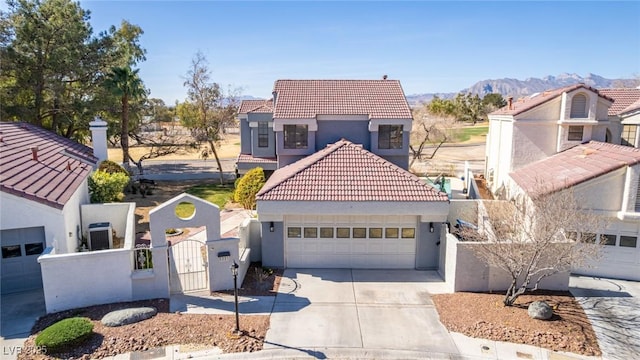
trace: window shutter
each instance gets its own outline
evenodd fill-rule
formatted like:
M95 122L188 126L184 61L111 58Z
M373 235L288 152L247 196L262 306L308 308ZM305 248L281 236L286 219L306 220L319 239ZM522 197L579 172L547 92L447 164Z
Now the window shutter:
M570 118L587 118L587 99L585 95L581 94L577 94L572 98L571 103L571 109Z

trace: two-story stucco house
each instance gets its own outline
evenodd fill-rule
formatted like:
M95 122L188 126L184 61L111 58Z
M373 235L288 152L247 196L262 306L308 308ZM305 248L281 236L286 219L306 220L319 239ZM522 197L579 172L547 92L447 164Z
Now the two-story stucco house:
M241 174L254 167L259 166L268 171L285 166L312 154L341 139L345 139L361 145L367 150L404 169L408 168L408 150L412 119L412 115L399 80L279 80L274 83L273 99L242 101L239 111L241 138L241 153L238 158L237 167Z
M448 197L407 171L412 114L399 81L385 80L280 80L275 83L272 100L242 102L240 110L242 152L238 160L239 173L255 166L266 166L266 170L276 169L257 196L257 211L261 227L261 256L263 265L279 267L334 268L376 268L435 269L439 266L440 236L449 211Z
M640 192L640 151L638 147L638 125L640 121L640 89L607 89L599 90L578 84L537 94L517 101L509 101L507 106L489 115L490 125L487 141L485 174L490 190L496 195L512 199L520 194L533 197L538 188L543 187L548 191L562 191L570 188L577 196L582 207L595 211L606 219L607 227L602 229L599 234L605 246L604 256L590 268L575 269L576 272L590 275L640 280Z

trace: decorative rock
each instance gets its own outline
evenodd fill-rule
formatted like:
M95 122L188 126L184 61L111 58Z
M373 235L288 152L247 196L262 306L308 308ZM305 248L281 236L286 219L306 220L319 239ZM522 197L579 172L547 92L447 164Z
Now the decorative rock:
M535 301L528 306L528 314L532 319L549 320L553 315L553 311L552 307L543 301Z
M157 313L157 309L150 307L142 307L138 308L131 308L113 311L108 313L101 319L101 323L106 326L111 327L115 327L134 323L151 318Z

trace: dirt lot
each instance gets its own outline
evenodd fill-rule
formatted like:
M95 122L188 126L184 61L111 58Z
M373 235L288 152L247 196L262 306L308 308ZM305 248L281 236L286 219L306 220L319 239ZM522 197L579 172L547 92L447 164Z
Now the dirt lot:
M552 350L570 352L591 356L597 356L601 355L595 334L582 308L568 292L539 292L534 295L522 295L513 307L505 307L502 302L504 294L470 293L461 293L433 295L433 299L441 321L449 331L459 332L471 337L531 345L546 348ZM529 317L527 313L527 308L530 303L537 300L544 300L554 308L554 317L549 321L536 320Z
M240 152L240 137L236 134L227 134L225 139L220 142L220 146L217 150L218 154L221 159L228 158L235 158ZM199 160L202 149L208 148L208 145L203 144L198 149L187 147L173 154L166 155L153 160ZM131 156L136 160L149 151L144 147L133 146L134 142L130 141L131 146L130 151ZM122 159L122 152L120 148L108 148L108 159L121 163ZM209 159L214 160L213 155L211 155Z

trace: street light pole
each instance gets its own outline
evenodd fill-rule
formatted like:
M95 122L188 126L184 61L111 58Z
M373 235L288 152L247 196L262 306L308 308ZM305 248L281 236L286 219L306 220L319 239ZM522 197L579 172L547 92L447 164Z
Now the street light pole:
M239 321L238 302L238 297L237 278L239 265L234 260L232 265L231 266L231 271L233 276L234 282L234 288L235 308L235 312L236 326L234 332L237 335L241 334L240 333Z

